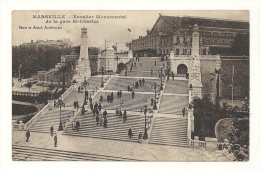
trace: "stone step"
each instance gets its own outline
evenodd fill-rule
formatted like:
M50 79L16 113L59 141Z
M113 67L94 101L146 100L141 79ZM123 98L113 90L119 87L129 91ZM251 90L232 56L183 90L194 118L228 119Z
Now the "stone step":
M15 149L14 158L18 156L26 157L26 155L30 161L30 159L34 160L38 160L36 159L43 160L52 161L65 160L72 161L81 160L100 161L109 161L107 160L114 161L130 161L134 159L118 157L103 155L93 154L78 152L67 151L63 150L47 149L33 147L17 146L13 146L14 151Z

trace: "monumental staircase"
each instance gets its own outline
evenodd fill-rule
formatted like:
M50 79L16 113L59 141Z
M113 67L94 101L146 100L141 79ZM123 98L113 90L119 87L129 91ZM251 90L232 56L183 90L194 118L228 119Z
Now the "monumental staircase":
M119 157L109 156L105 155L95 154L86 153L69 151L64 150L60 150L44 148L35 147L21 146L13 145L12 148L12 156L13 160L18 161L69 161L136 161L135 159Z
M93 114L89 113L76 117L75 121L79 121L80 123L80 127L79 131L74 130L73 132L72 127L72 125L68 126L66 130L63 133L63 135L77 136L86 137L96 138L107 139L125 141L137 142L138 140L138 136L139 132L143 132L144 124L144 119L143 115L131 114L127 114L127 119L125 123L123 122L123 118L118 117L115 113L111 113L109 111L107 117L108 121L107 128L105 128L99 124L97 125L95 116L93 119ZM132 138L130 139L128 135L128 131L130 127L131 127L133 134Z
M187 125L188 123L187 118L179 118L159 117L155 117L151 133L150 138L150 144L157 144L162 145L177 146L186 147L187 145Z

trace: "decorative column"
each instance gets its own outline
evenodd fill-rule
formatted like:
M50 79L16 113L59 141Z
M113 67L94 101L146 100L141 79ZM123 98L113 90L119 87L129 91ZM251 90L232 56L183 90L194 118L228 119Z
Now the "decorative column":
M171 66L170 71L174 72L175 65L174 64L174 52L172 49L170 52L170 64Z
M193 95L198 97L201 98L202 98L202 89L201 74L200 63L199 46L199 34L198 30L199 28L197 24L195 24L193 28L192 39L192 52L191 54L192 58L190 63L190 67L189 80L189 84L192 84L193 88Z

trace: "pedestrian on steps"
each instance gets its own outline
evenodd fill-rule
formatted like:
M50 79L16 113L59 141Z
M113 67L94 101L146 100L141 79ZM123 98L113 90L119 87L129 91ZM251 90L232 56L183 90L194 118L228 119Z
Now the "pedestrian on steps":
M26 142L29 142L30 135L30 131L28 130L26 133L26 139L27 137Z
M131 138L133 134L132 133L131 126L128 131L128 136Z
M98 126L99 118L98 114L96 117L97 126Z
M104 128L107 128L107 124L108 122L107 117L104 117Z
M103 117L101 115L99 118L100 126L102 126L103 122Z
M182 112L184 118L185 112L185 107L183 107Z
M57 147L57 143L58 139L57 140L57 135L55 135L54 138L54 147Z
M133 90L132 93L132 99L134 99L135 92Z
M123 118L124 124L127 119L127 113L125 109L124 111Z
M99 103L98 108L99 108L99 112L101 112L101 103Z
M142 133L140 131L138 138L140 145L142 142L141 141L142 137Z
M53 137L53 129L54 131L53 124L50 128L51 137L52 135Z

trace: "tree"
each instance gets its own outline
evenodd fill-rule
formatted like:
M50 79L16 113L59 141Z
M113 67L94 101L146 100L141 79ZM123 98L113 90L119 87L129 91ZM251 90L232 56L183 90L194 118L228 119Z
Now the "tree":
M32 88L32 82L30 81L29 80L27 84L24 85L29 89L29 93L30 91L31 86Z

